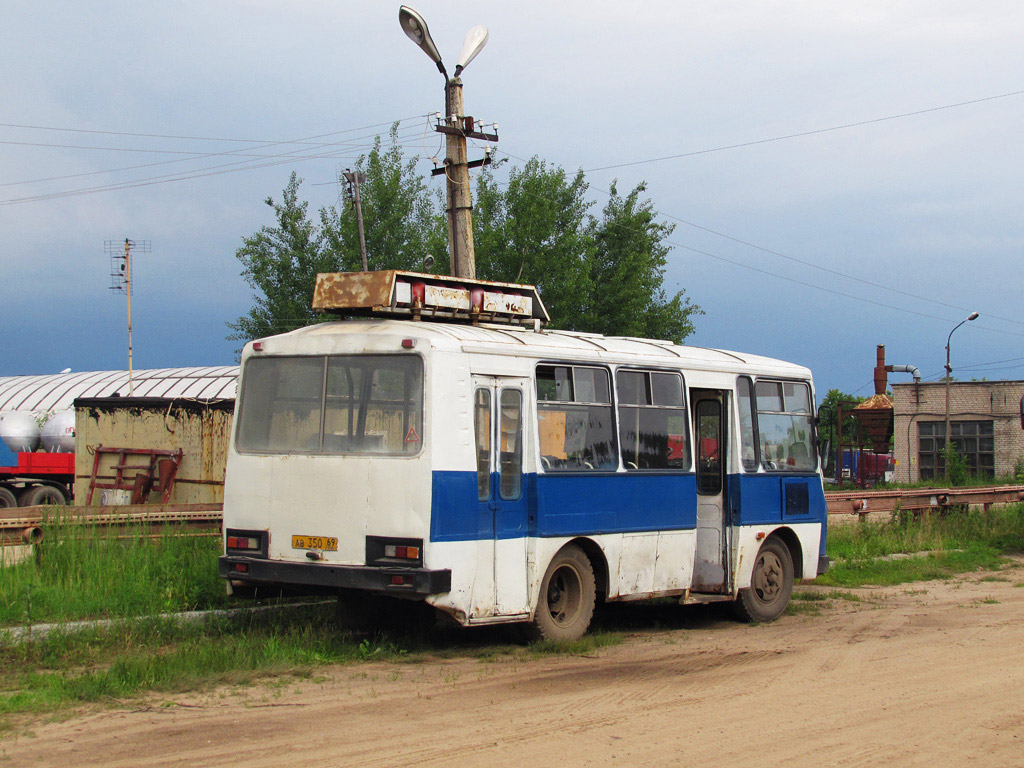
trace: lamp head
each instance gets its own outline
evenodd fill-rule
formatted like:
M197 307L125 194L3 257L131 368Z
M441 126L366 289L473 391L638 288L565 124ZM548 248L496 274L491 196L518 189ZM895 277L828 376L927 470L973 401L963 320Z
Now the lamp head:
M425 20L416 10L404 5L400 7L399 16L400 24L403 30L410 39L427 54L430 59L436 64L440 72L446 75L441 57L431 37Z
M967 319L968 321L972 321L978 318L979 314L976 310L969 315Z
M486 27L478 25L469 30L465 38L464 43L457 62L454 76L458 77L461 73L468 65L480 52L489 40L489 33Z

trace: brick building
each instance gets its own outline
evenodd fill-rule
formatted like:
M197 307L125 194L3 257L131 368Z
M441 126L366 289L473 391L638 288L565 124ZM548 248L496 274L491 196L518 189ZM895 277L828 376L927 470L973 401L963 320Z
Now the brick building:
M1024 397L1024 381L980 381L976 382L950 382L950 407L951 441L973 472L997 477L1012 474L1017 461L1024 459L1024 429L1022 425L1022 401ZM942 453L945 442L945 382L892 384L894 412L894 456L897 462L894 479L898 482L912 482L942 477L945 469Z

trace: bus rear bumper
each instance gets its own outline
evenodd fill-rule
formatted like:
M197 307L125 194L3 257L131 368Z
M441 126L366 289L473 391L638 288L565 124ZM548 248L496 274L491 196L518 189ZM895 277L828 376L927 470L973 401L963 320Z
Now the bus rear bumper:
M420 568L345 566L316 563L296 563L235 556L220 556L219 561L219 575L223 578L255 585L261 584L314 589L355 589L399 595L433 595L451 591L451 570L431 570Z

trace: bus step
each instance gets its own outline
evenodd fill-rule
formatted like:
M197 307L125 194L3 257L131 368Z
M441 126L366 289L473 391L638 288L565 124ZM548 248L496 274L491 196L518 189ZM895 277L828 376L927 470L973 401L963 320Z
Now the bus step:
M680 598L679 603L683 605L704 604L717 602L732 601L733 599L732 595L709 593L697 593L689 592Z

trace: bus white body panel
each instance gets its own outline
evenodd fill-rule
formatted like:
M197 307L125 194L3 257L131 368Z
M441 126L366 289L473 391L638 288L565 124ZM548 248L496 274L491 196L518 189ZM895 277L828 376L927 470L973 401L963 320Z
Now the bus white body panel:
M246 346L234 430L228 458L224 508L225 545L220 574L233 581L323 589L355 589L425 600L465 624L529 620L542 602L541 585L552 558L570 541L585 551L593 566L599 594L610 600L701 592L727 599L750 587L756 555L767 537L786 542L797 577L812 578L824 567L824 499L812 435L813 390L807 369L767 358L632 339L394 320L328 322Z

